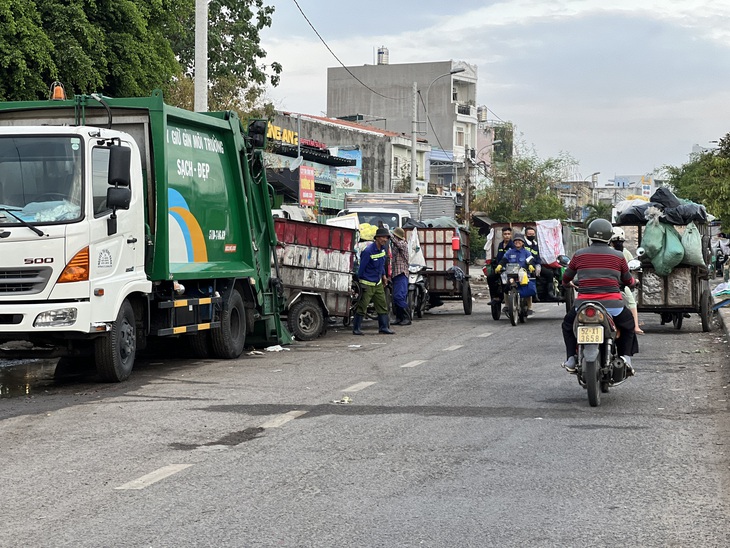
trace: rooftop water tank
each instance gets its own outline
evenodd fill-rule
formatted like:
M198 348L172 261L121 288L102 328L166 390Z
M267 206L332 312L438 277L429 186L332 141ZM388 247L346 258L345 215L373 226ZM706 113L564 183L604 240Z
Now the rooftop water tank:
M387 48L382 46L377 49L377 65L389 65L389 52Z

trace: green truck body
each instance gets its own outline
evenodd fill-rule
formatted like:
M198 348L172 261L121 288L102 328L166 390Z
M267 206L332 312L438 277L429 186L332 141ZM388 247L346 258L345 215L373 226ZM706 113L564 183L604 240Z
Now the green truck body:
M91 310L92 324L107 323L106 332L98 333L88 325L64 326L63 330L38 332L0 323L0 340L24 339L57 342L56 347L72 347L71 354L84 350L82 343L67 344L69 340L91 340L97 361L104 361L104 337L111 339L125 299L134 309L135 350L150 337L189 334L195 354L233 357L241 353L240 339L232 347L223 340L241 326L249 344L275 344L289 341L278 315L282 308L277 278L272 271L276 239L262 153L265 133L243 130L238 116L231 112L196 113L166 105L159 90L145 98L112 98L84 95L63 101L0 103L0 138L27 141L35 136L43 136L53 128L52 140L63 126L69 128L71 147L81 147L82 166L77 168L80 199L56 197L65 206L81 207L81 216L69 233L79 229L76 224L89 222L90 273L87 296L93 307L99 286L94 277L97 266L123 261L124 252L115 257L114 242L103 243L104 234L94 236L95 224L103 216L109 240L122 237L137 256L136 263L143 262L144 274L138 271L136 284L112 284L106 271L106 285L121 294L107 301L117 309L113 319ZM132 199L129 208L105 209L106 187L124 187L105 179L104 169L115 170L99 161L98 148L112 150L118 145L131 151L129 178ZM9 216L15 211L35 225L39 216L33 217L26 199L11 205L0 200L0 206L16 206L0 220L0 230L12 231L11 238L27 239L27 246L40 245ZM104 380L124 380L131 370L131 364L96 364ZM10 306L17 315L22 307L13 294L4 295L0 288L0 316ZM68 235L63 264L74 253ZM230 319L231 307L238 309L239 296L242 303L238 318ZM126 273L142 270L131 258ZM54 226L50 223L46 237L53 237ZM48 283L53 284L57 273L54 269ZM3 172L3 161L0 151L0 179ZM52 291L37 298L52 298ZM38 188L48 182L34 183Z

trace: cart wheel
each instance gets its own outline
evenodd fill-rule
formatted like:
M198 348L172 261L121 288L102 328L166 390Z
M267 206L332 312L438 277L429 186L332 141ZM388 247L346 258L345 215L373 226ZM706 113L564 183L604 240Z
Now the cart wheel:
M464 281L462 284L462 291L463 307L465 315L471 315L473 306L472 293L470 285L468 281Z
M702 292L700 306L700 315L703 332L709 332L712 327L712 307L713 301L711 293L709 289L706 289Z
M681 313L676 313L672 315L672 323L675 329L680 330L682 326L683 320L683 314Z

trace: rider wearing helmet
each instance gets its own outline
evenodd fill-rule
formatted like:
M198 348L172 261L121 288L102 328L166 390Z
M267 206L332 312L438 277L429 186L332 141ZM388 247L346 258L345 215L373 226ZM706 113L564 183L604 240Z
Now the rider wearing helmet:
M627 262L631 262L634 258L630 251L629 251L624 247L625 237L625 231L620 227L613 227L610 245L615 249L622 252ZM640 334L644 334L643 330L640 327L636 300L630 288L624 286L623 293L625 304L632 314L635 322L635 333Z
M512 239L513 247L507 250L495 270L497 274L502 270L507 263L518 263L522 268L526 268L531 273L535 273L535 261L533 253L525 247L526 242L524 235L520 233L516 233ZM532 315L532 310L528 309L527 315Z
M636 324L631 311L624 306L621 289L621 284L632 287L635 283L622 252L608 246L613 237L613 227L607 219L596 219L590 223L587 230L590 246L576 251L563 276L563 285L568 287L576 276L579 284L575 305L564 317L562 327L567 359L563 366L571 373L575 372L577 339L573 331L573 324L578 306L584 301L599 301L613 317L616 325L622 332L617 341L618 350L627 365L629 374L633 374L631 363L631 356L638 351L635 333Z

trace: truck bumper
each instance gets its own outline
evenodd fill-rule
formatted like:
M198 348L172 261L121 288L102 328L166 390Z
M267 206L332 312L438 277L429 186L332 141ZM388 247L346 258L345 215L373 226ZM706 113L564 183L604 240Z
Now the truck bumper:
M8 303L0 304L0 341L40 339L48 337L64 337L74 334L80 335L106 331L108 327L103 323L97 326L92 326L92 318L91 303L87 301L69 301L67 302L44 302L32 304Z

